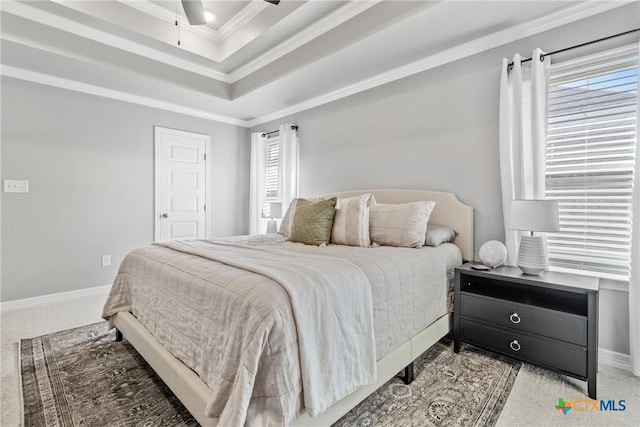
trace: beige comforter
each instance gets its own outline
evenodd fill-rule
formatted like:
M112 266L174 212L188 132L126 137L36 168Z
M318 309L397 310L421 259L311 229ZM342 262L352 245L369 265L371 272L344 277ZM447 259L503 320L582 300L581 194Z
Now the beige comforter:
M376 360L371 289L367 278L356 264L338 258L291 252L254 247L246 247L208 241L181 241L158 245L185 254L189 254L221 263L224 273L205 279L209 274L198 258L190 265L177 268L192 275L184 289L170 290L170 281L159 285L167 292L176 292L173 309L153 298L146 298L148 307L135 307L136 292L150 292L151 283L164 280L147 269L151 281L139 276L140 271L136 265L138 256L153 257L158 248L154 247L135 251L135 256L128 256L123 263L104 311L105 318L124 310L132 311L148 328L153 319L143 313L156 311L165 315L183 317L176 324L190 323L199 326L192 337L183 337L175 328L165 332L151 325L162 336L161 343L175 346L170 351L205 379L213 393L207 408L208 416L220 417L220 425L291 423L298 413L284 408L296 408L301 378L305 408L313 417L359 387L376 381ZM212 301L214 307L183 308L178 299L180 291L195 292L200 302ZM184 348L181 343L195 338L205 343L203 351ZM261 389L262 399L256 399L255 388ZM261 404L253 410L250 406L261 400ZM295 331L281 326L294 324ZM226 270L227 266L236 267L232 272Z
M104 311L105 319L118 311L129 311L173 354L196 372L209 385L212 394L207 414L221 418L221 425L263 425L288 424L307 407L307 385L304 398L302 393L301 360L294 311L289 293L282 285L262 274L234 267L234 260L211 261L207 255L197 256L178 250L154 245L131 252L123 263ZM460 251L453 245L445 244L437 248L410 249L402 248L358 248L335 245L322 248L287 242L283 238L272 235L225 239L229 243L261 248L259 253L288 251L284 255L287 260L301 254L328 258L330 263L337 258L348 260L366 274L372 289L376 358L380 359L447 312L447 290L452 286L453 268L461 263ZM335 359L318 358L322 372L330 372L334 365ZM330 317L333 304L317 300L312 306L319 305L329 309L325 314ZM333 329L320 328L319 333L331 333ZM343 378L337 384L346 384Z

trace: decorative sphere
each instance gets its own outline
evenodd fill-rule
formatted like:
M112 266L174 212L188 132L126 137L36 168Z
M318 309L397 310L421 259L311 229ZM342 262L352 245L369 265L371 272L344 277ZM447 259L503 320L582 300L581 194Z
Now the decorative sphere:
M483 244L480 248L478 256L483 263L484 264L490 267L498 267L506 261L507 255L507 250L505 246L502 242L495 240L491 240Z

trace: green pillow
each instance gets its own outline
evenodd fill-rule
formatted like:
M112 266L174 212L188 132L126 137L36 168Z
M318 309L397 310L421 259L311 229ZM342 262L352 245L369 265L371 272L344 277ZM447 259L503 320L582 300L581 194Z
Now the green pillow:
M328 244L330 239L335 212L335 206L338 198L334 197L329 199L316 202L312 202L305 199L298 199L296 203L290 234L288 240L318 246L324 244Z

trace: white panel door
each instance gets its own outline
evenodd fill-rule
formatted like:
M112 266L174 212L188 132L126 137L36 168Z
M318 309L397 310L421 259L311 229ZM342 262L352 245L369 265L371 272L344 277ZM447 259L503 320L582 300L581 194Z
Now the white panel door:
M155 240L160 241L199 238L208 238L208 223L206 209L208 194L208 172L206 157L209 145L209 136L200 134L169 129L155 126L155 177L156 181Z

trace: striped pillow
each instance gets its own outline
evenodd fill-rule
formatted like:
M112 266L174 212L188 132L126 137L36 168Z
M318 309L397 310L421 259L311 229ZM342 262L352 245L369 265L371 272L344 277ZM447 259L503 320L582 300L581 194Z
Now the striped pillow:
M370 206L375 205L375 197L371 194L364 194L359 196L343 199L338 199L331 236L331 243L343 245L366 247L371 247L369 231L369 210Z

